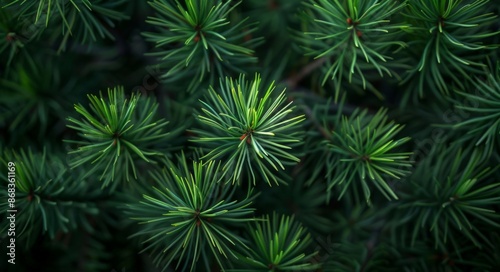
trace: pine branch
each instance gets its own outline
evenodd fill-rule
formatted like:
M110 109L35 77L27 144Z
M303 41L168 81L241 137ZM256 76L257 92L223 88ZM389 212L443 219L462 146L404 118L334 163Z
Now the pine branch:
M312 271L321 267L317 264L313 264L308 261L318 252L306 254L305 252L312 242L310 234L302 227L300 223L294 221L294 217L284 216L279 217L277 214L273 214L271 218L268 216L263 217L264 221L255 223L255 226L249 227L252 247L239 258L239 268L228 270L234 272L267 271Z
M412 41L408 44L415 50L414 54L418 60L418 65L409 70L404 82L412 81L417 86L415 92L408 92L405 99L417 94L419 98L426 97L431 94L435 97L449 96L453 87L464 90L464 82L472 81L471 75L483 75L482 69L484 65L484 54L477 54L482 51L498 49L498 45L492 44L486 44L489 37L499 35L500 31L491 31L487 28L495 22L497 15L487 11L488 0L463 1L459 0L442 1L438 0L427 0L423 1L411 1L405 15L413 25L410 32Z
M78 149L68 152L73 156L70 165L74 168L85 165L93 164L88 173L90 175L95 172L101 172L100 180L104 180L103 187L107 187L113 180L123 177L129 182L131 174L137 180L137 163L141 160L154 165L164 154L152 148L160 142L164 142L168 134L164 132L167 122L162 119L154 120L158 106L151 96L140 100L140 94L132 94L129 102L125 97L123 86L112 89L108 89L108 101L104 100L102 94L98 97L94 95L89 95L91 112L81 105L75 105L75 110L84 117L81 121L73 118L67 118L71 124L67 126L77 131L84 141L65 140L66 142L78 145ZM108 169L112 172L109 176Z
M158 58L160 66L166 70L161 77L165 83L181 82L187 80L191 83L185 88L191 92L205 86L201 83L215 84L218 78L229 75L233 72L240 73L245 73L243 67L258 61L253 55L253 49L260 39L247 39L256 29L253 25L246 25L246 19L238 22L229 22L229 15L239 3L231 7L231 0L224 2L217 0L204 1L190 0L185 1L185 7L179 3L175 5L166 0L155 0L149 4L158 12L157 17L149 17L147 22L157 28L157 32L149 32L143 33L147 40L154 43L159 51L149 54Z
M235 251L237 247L247 248L245 241L234 231L229 228L241 225L254 220L251 216L254 209L249 207L256 195L252 196L250 191L245 199L237 200L233 196L237 187L224 183L224 176L220 170L219 165L212 161L204 165L200 162L194 162L192 171L183 155L178 166L170 162L163 171L154 173L151 177L160 184L143 195L144 201L129 204L127 214L134 220L139 221L141 225L140 230L131 237L140 236L147 245L143 251L150 249L155 257L155 263L164 270L175 260L177 260L176 270L180 268L184 271L200 271L196 269L209 271L214 259L221 268L226 267L228 259L237 258Z
M479 78L473 81L476 92L472 94L465 91L456 91L460 99L450 99L455 106L456 110L462 112L468 119L445 127L451 127L462 136L458 141L465 146L470 139L475 146L482 147L487 151L483 155L490 157L500 146L500 66L498 63L495 71L490 72L486 80Z
M328 145L330 152L327 159L328 171L327 175L330 192L337 184L340 188L339 199L347 192L350 187L355 187L350 191L355 193L360 186L366 200L369 204L371 194L368 181L373 185L388 199L392 198L399 199L387 182L388 178L399 179L411 173L407 169L411 167L409 159L411 152L391 152L411 139L407 137L395 140L395 135L402 130L402 127L392 122L387 123L386 110L381 110L373 116L368 116L366 111L356 113L349 117L343 117L340 128L332 131L333 138Z
M408 28L408 24L391 22L391 17L397 12L404 8L406 1L381 1L377 0L357 1L344 1L318 0L307 3L307 7L311 12L304 19L310 23L309 28L299 40L304 46L304 51L318 59L325 58L322 86L330 79L334 81L334 97L337 102L341 89L341 83L346 80L351 84L363 85L363 89L367 89L367 80L363 73L374 69L382 78L384 73L390 76L392 75L389 51L399 47L406 47L405 43L399 39L402 30ZM372 89L379 98L383 96L377 91ZM359 78L353 78L354 73ZM337 30L332 33L332 29Z
M276 96L273 92L275 88L273 84L269 85L261 95L260 76L256 75L254 80L248 81L242 76L236 81L230 78L220 82L220 87L217 91L211 87L206 101L202 101L203 106L202 113L197 118L207 128L191 130L198 136L193 141L201 144L209 152L204 155L203 159L212 160L223 159L223 169L233 183L247 178L254 184L259 177L263 178L270 186L273 180L277 185L278 181L276 172L285 169L284 165L297 163L299 159L288 151L300 141L301 134L298 125L304 120L304 116L291 116L294 110L290 103L285 104L286 97L284 90Z
M97 40L97 35L101 38L108 38L113 39L113 36L106 27L114 27L114 21L119 21L129 18L115 9L123 4L125 0L108 1L100 0L95 0L91 2L88 0L59 0L49 1L41 0L28 1L14 0L2 7L13 10L19 10L19 17L23 19L28 19L35 24L42 22L46 28L50 26L53 29L57 28L59 34L54 36L53 40L60 40L59 52L64 51L70 37L74 37L79 41L89 45Z
M67 172L67 168L56 154L52 154L49 160L45 151L41 154L22 150L18 152L5 152L1 161L3 166L8 164L3 158L8 158L15 163L15 189L16 207L18 211L16 215L16 233L20 242L21 240L29 249L39 237L46 234L53 240L58 232L68 233L80 227L92 233L93 229L88 220L89 216L97 216L100 211L96 204L97 200L106 198L108 192L99 190L93 186L79 174ZM8 202L4 201L0 206L0 213L5 214L9 209ZM1 234L7 234L8 220L2 220ZM7 176L2 181L3 192L7 193Z
M437 249L439 244L451 243L457 252L461 249L455 235L460 235L471 241L475 246L480 247L489 242L484 233L476 225L480 222L494 228L500 227L499 220L500 216L495 211L495 206L500 199L500 182L487 182L488 178L498 167L494 169L485 166L481 159L482 155L480 151L469 148L465 150L456 145L446 148L435 146L431 152L430 156L418 164L408 183L409 187L401 191L401 198L402 202L399 207L409 220L411 225L416 226L411 233L412 246L418 240L423 239L432 241ZM464 161L463 158L470 158Z

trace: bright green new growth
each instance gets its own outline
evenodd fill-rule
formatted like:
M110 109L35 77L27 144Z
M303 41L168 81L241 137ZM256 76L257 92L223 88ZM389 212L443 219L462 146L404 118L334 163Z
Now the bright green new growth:
M90 166L89 175L95 172L102 172L99 180L104 180L103 188L119 177L124 177L129 182L131 174L137 180L137 160L140 159L148 163L156 163L154 157L164 154L153 149L156 144L166 141L168 133L163 132L167 123L162 119L156 120L156 113L158 105L152 97L140 98L140 93L134 94L127 100L124 93L123 87L108 89L108 97L107 101L103 96L88 95L90 102L90 111L80 104L75 106L75 110L82 116L82 120L68 118L70 128L75 129L83 140L67 140L67 142L79 145L76 149L69 152L73 156L70 165L72 169L84 165Z
M172 261L177 260L176 268L185 271L210 271L210 264L214 257L220 267L224 268L228 258L237 258L234 251L238 248L247 248L242 238L229 227L243 226L245 222L253 221L253 213L254 209L249 207L255 197L249 192L246 198L237 200L233 198L236 187L222 181L224 177L218 166L212 161L204 165L200 162L193 162L192 171L183 155L178 167L169 162L166 168L159 172L155 172L151 177L160 184L154 190L143 195L144 200L137 204L129 205L128 213L133 219L140 222L140 231L132 236L141 236L146 246L143 251L152 250L155 262L164 272Z
M404 42L399 40L401 30L410 27L405 24L391 22L391 18L405 6L406 1L392 1L388 3L379 0L353 1L315 0L306 6L312 13L305 18L311 24L304 33L306 37L301 40L308 55L324 59L322 86L330 79L334 81L336 102L341 91L341 83L347 79L350 84L362 83L363 89L368 88L381 98L381 94L369 83L364 74L375 69L382 78L384 72L391 77L392 58L390 55L395 49L406 46Z
M285 165L298 163L300 159L289 152L294 144L301 140L301 129L299 125L304 119L304 115L296 116L292 115L294 108L290 103L286 104L285 89L276 96L273 92L275 88L273 82L261 93L261 81L260 76L256 75L254 80L248 82L242 74L237 81L229 78L220 81L220 87L217 91L211 86L206 100L201 102L203 106L201 114L197 116L199 122L207 126L203 128L192 130L197 136L193 141L200 143L203 148L209 151L202 158L208 160L223 160L223 169L233 183L238 182L247 178L254 184L259 177L263 178L270 186L272 180L278 185L277 171L285 169Z
M144 34L147 39L155 44L160 50L150 54L159 58L161 66L168 70L161 77L168 83L183 80L190 82L187 90L194 91L203 81L213 85L219 77L227 76L229 72L245 73L245 70L241 68L257 61L252 49L258 40L246 37L256 29L247 27L244 20L232 24L228 19L230 13L238 4L231 6L231 1L223 2L219 0L185 0L186 9L178 1L174 6L171 1L161 0L156 0L148 3L158 12L157 17L149 17L147 22L157 27L157 32L148 32Z
M372 116L368 115L366 110L359 113L355 113L349 117L344 116L340 126L332 131L332 138L328 145L330 154L327 159L328 170L327 179L329 192L336 185L340 187L339 200L348 190L357 195L360 186L368 203L371 195L370 185L374 185L387 199L399 199L389 184L389 179L400 179L411 172L407 170L411 167L409 159L411 152L393 152L396 148L409 141L409 137L395 139L396 135L404 128L393 122L387 122L386 110L381 110Z
M320 268L320 264L312 264L309 260L319 252L307 253L312 243L311 235L308 232L299 222L295 222L294 217L282 215L281 217L274 213L270 219L269 215L263 217L264 221L256 222L254 226L249 227L249 231L251 239L250 243L252 246L239 259L239 267L236 269L231 269L228 271L237 272L274 271L313 271Z

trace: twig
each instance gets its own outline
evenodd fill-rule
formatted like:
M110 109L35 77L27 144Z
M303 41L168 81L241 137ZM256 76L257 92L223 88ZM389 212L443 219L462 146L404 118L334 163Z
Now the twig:
M285 84L291 88L295 88L296 86L301 80L323 64L326 60L326 59L327 58L324 57L317 59L302 68L299 73L296 74L291 76L284 81Z

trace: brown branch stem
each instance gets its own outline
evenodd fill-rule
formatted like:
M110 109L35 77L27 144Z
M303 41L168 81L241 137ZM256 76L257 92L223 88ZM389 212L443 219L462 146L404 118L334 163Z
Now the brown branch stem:
M302 68L298 73L291 76L284 81L285 84L291 88L295 88L299 82L313 71L318 68L326 61L326 57L322 57L313 61Z

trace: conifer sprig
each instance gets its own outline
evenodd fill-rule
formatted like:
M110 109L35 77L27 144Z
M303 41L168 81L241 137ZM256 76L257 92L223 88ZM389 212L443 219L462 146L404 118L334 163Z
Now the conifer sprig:
M7 193L7 188L14 188L15 206L18 212L15 216L16 220L16 240L24 243L27 248L31 247L35 241L43 235L48 235L49 239L54 239L59 232L66 233L80 228L89 232L94 231L88 219L100 213L95 200L107 194L97 187L93 187L80 175L68 175L67 166L61 161L59 156L53 156L49 159L46 150L42 153L34 153L30 151L21 150L3 153L0 162L7 167L8 163L4 158L8 158L13 163L15 187L8 186L7 175L3 176L1 183L3 192ZM0 213L4 214L13 208L8 206L8 202L4 201L0 206ZM10 228L8 220L2 220L0 230L7 234L7 228Z
M68 153L73 156L70 164L72 168L84 165L90 166L89 175L97 171L101 171L100 180L104 180L103 188L118 177L124 177L129 181L131 174L137 180L137 162L141 160L150 163L157 163L152 157L164 155L160 152L152 149L153 146L168 139L165 129L167 122L162 119L156 119L156 113L158 105L154 99L150 97L140 99L140 93L130 95L130 100L126 99L123 87L108 89L108 97L106 101L101 92L100 97L93 95L89 95L90 105L90 110L81 105L75 105L75 109L83 118L79 120L68 117L69 127L77 131L83 140L67 140L67 142L78 145L76 149Z
M310 262L311 257L315 256L317 252L308 253L308 249L312 243L311 235L308 232L300 223L295 221L293 216L279 216L274 213L270 219L269 215L263 217L264 221L260 222L256 222L254 226L249 227L249 231L251 238L250 243L252 246L247 253L240 257L238 266L242 268L228 270L234 272L267 271L312 271L319 268L320 264L314 264Z
M61 63L57 59L52 57L45 58L36 58L29 61L24 65L16 65L12 67L13 76L8 79L0 78L0 95L9 97L9 99L1 100L0 106L5 106L5 111L0 115L0 119L5 118L10 121L9 130L16 135L29 134L33 137L33 132L37 133L39 138L43 137L49 131L54 132L54 120L58 120L60 114L68 115L71 111L71 98L78 97L78 93L75 87L76 80L67 80L63 81L60 79L70 75L64 71L57 68Z
M285 169L285 165L299 162L298 158L290 152L291 146L299 142L301 137L299 124L304 120L304 115L293 116L294 107L290 106L292 102L285 104L287 98L284 91L274 96L274 84L269 85L262 93L260 76L256 75L254 80L248 82L242 74L237 81L229 78L220 81L220 87L217 91L211 86L206 100L201 102L203 104L202 113L197 118L206 128L192 130L197 136L193 141L200 143L207 152L203 159L223 161L223 170L227 172L232 182L239 182L242 178L247 177L255 184L256 180L261 176L270 186L272 181L278 184L277 171Z
M115 9L125 3L125 0L108 1L102 0L55 0L51 1L41 0L26 1L22 0L13 0L2 8L9 8L19 10L19 17L24 19L28 18L30 22L37 24L41 21L46 27L51 26L58 30L59 34L56 37L62 36L59 50L65 49L69 38L73 36L79 41L90 44L96 41L97 37L115 39L108 28L116 26L113 21L119 21L129 18L125 15Z
M43 25L42 23L32 24L29 20L20 21L18 17L18 13L10 9L2 8L0 5L0 37L5 37L0 40L0 57L5 60L1 64L0 69L4 68L8 72L12 62L15 58L17 61L24 60L32 61L34 55L27 50L26 46L31 40L36 39L42 33Z
M485 154L490 155L494 152L495 148L500 148L500 65L497 64L497 71L491 71L486 80L478 78L472 82L476 92L472 93L465 91L456 91L460 98L452 100L457 110L462 112L463 116L467 116L467 119L452 125L452 128L461 134L460 142L466 144L468 140L472 140L476 146L484 146L486 151Z
M370 85L364 74L374 69L382 77L384 73L391 76L391 64L392 58L389 52L407 45L400 39L401 30L409 26L391 21L392 16L399 11L406 5L406 1L393 1L388 2L377 0L350 0L346 1L330 0L314 0L307 4L307 8L311 11L311 15L304 17L308 24L308 29L300 39L308 55L312 55L316 58L326 58L323 68L324 75L322 85L330 78L334 83L335 102L337 100L341 90L341 83L346 80L350 83L363 86L363 90L368 87L380 97L383 96Z
M425 97L424 90L430 90L435 97L449 95L452 90L451 86L455 86L459 89L464 90L464 82L472 81L471 75L482 75L482 67L485 67L481 50L489 50L498 48L498 45L486 44L488 38L500 34L500 31L490 31L489 27L494 23L498 15L487 10L489 0L476 0L472 1L454 0L445 1L437 0L424 0L420 1L410 1L406 15L412 25L410 48L420 63L410 70L404 81L415 79L417 88L418 97Z
M188 90L193 92L203 81L213 85L218 78L226 76L232 72L245 73L243 67L256 62L257 58L253 56L253 49L258 39L248 38L256 28L245 24L246 19L236 22L229 21L229 14L239 3L231 6L232 1L208 0L185 0L185 6L178 1L164 0L157 0L148 3L157 11L157 16L148 18L147 23L156 26L156 32L148 32L143 35L160 50L150 54L159 58L160 66L167 70L161 76L167 83L178 82L185 80L190 82Z
M387 122L386 110L381 110L372 116L368 115L366 110L354 114L349 117L344 116L340 126L332 131L332 140L328 145L330 154L327 159L328 171L327 178L329 186L329 191L336 185L340 187L339 199L348 191L356 193L360 187L365 198L369 203L371 194L370 185L374 186L388 199L398 199L388 182L389 179L399 179L409 174L411 165L409 158L412 152L393 152L396 148L409 141L409 137L397 139L396 136L404 127L392 122Z
M463 149L453 146L447 148L434 146L431 151L431 155L419 163L414 172L408 179L408 188L401 190L401 198L402 204L398 206L401 210L403 218L407 218L412 227L411 235L412 243L420 239L425 239L432 242L436 248L440 244L451 243L458 252L460 247L457 235L463 236L479 247L488 242L487 236L477 225L484 224L494 228L500 228L500 217L495 208L500 200L500 183L496 181L488 182L490 176L498 167L493 169L485 166L482 160L483 156L479 150Z
M235 254L236 248L246 248L243 238L230 229L254 220L252 216L253 210L250 206L256 195L251 196L251 192L244 199L236 200L233 196L237 188L223 182L223 174L215 162L211 161L204 165L200 162L193 162L192 171L183 155L178 166L170 162L167 168L152 174L152 178L160 185L143 195L144 200L137 203L130 204L127 212L132 218L140 222L140 231L133 235L142 237L146 246L143 251L152 250L155 263L165 271L171 262L177 261L176 269L184 271L209 271L214 259L222 269L226 266L228 259L238 258Z

